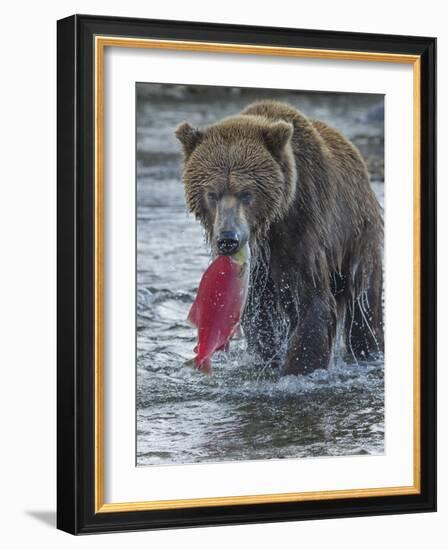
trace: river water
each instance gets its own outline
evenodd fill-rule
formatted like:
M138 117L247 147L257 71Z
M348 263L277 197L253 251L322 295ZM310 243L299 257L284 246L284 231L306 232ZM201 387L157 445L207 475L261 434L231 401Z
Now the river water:
M309 116L321 119L343 131L362 150L372 175L372 186L383 204L383 131L382 96L371 95L277 92L137 84L137 465L152 465L243 460L382 454L384 450L384 365L381 360L367 364L346 364L339 359L327 370L319 370L307 376L281 376L261 369L246 352L244 339L232 341L230 354L218 353L213 357L213 374L210 378L182 365L192 357L196 337L195 330L187 324L186 317L202 274L210 260L201 227L186 211L180 173L180 147L173 134L175 128L183 119L200 126L238 112L254 99L268 97L289 101Z

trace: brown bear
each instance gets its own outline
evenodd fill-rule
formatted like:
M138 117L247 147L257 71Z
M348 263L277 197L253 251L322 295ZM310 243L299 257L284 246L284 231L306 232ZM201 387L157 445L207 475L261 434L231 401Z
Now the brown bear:
M305 374L328 366L336 349L345 350L346 356L357 362L383 353L382 271L383 225L381 209L371 187L365 163L354 145L334 129L319 121L309 119L291 105L274 101L261 101L252 104L239 114L220 121L204 129L194 129L186 121L177 128L176 135L183 145L184 159L183 177L188 208L202 224L215 254L233 254L248 242L252 252L251 273L249 295L242 322L249 349L260 357L264 364L278 365L284 374Z

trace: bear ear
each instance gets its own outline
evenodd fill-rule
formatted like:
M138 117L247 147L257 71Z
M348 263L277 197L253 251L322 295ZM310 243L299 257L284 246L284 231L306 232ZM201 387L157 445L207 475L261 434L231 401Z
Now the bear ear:
M202 141L203 135L201 131L190 126L189 122L183 122L176 128L175 135L182 144L186 160L188 158L197 146Z
M294 129L293 124L285 121L278 121L263 129L263 138L267 148L275 158L279 157L287 144L291 140Z

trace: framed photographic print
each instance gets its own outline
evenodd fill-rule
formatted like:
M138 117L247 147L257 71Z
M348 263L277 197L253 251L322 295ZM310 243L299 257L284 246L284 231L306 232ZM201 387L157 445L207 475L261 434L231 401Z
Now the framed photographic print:
M435 405L436 273L435 236L435 38L426 38L75 15L58 22L58 528L74 534L130 530L434 511L436 502Z

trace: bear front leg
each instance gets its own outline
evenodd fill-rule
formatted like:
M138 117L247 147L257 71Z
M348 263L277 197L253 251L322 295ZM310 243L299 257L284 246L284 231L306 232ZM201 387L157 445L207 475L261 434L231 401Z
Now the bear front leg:
M286 336L285 331L279 326L278 301L275 293L273 281L265 272L262 265L258 270L259 278L255 278L251 279L249 294L241 323L249 352L254 355L262 362L261 366L268 364L275 368L279 368L281 364L279 357L279 351Z
M257 306L255 311L250 307L246 308L246 311L242 321L242 326L246 340L249 352L255 355L265 364L269 364L273 367L280 367L276 359L281 342L280 335L275 323L277 318L271 302L267 308L265 304Z
M332 297L326 299L320 296L315 296L299 306L299 318L297 324L290 334L287 354L283 370L284 375L301 375L308 374L317 369L327 368L331 358L336 331L336 315Z

